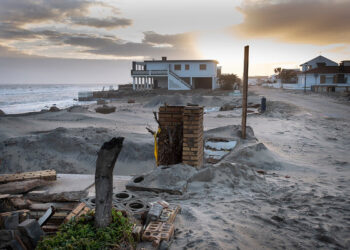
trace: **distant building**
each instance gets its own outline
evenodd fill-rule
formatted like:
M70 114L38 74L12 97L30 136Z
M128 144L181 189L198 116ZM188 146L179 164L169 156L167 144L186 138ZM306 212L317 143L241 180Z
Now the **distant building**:
M304 88L309 89L314 86L323 85L328 85L336 87L348 87L350 84L350 61L342 61L339 65L336 63L322 56L316 58L305 63L300 65L302 67L302 71L298 75L298 84L300 88Z
M346 60L342 61L339 64L323 56L319 56L315 58L304 63L300 65L301 70L294 69L291 71L287 71L290 73L293 71L295 71L297 79L293 79L292 83L284 81L280 78L276 78L276 83L264 83L263 86L267 86L276 88L295 89L323 89L332 91L341 90L346 90L350 88L350 60ZM286 69L282 69L282 72Z
M316 68L323 66L338 66L338 63L335 62L327 58L322 56L319 56L315 58L304 63L300 65L301 67L301 71L303 72Z
M131 75L133 79L133 90L141 90L161 88L172 90L206 89L213 89L217 88L217 84L218 70L220 74L221 68L217 66L218 61L214 60L169 60L165 57L162 57L162 60L148 60L141 62L132 61L132 66Z
M248 78L248 84L251 85L260 85L265 82L268 81L269 77L267 76L252 76Z

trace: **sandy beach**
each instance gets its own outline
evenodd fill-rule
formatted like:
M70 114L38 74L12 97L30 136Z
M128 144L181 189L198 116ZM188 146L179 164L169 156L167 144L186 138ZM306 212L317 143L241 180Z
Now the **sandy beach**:
M350 134L349 97L339 97L293 91L252 87L249 93L248 103L259 103L262 95L267 98L267 111L263 114L249 114L247 123L252 129L249 140L215 164L205 164L204 168L211 173L203 178L192 178L184 195L155 194L148 192L139 192L146 197L158 197L181 205L183 212L177 217L175 237L170 249L350 249ZM59 173L94 174L97 153L103 142L117 136L126 137L114 171L115 175L137 175L149 172L156 168L153 153L153 137L145 128L158 129L152 114L165 102L172 105L198 104L205 107L204 122L204 136L235 138L233 126L241 124L240 109L218 112L218 108L226 104L240 105L241 96L229 96L226 91L154 92L146 94L135 93L121 98L108 104L116 107L116 112L109 114L95 113L96 104L73 107L56 112L45 112L0 116L0 174L47 169L54 169ZM136 103L127 103L132 98Z

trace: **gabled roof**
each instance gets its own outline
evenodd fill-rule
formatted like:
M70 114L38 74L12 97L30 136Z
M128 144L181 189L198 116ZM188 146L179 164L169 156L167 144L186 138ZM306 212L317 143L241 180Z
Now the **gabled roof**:
M314 58L300 65L301 66L302 66L309 63L313 61L317 61L321 60L322 61L326 61L331 62L337 64L337 63L325 57L320 55L320 56Z
M299 73L302 74L321 74L338 74L350 73L350 66L344 66L342 70L340 66L326 66L322 67L314 68L304 72Z

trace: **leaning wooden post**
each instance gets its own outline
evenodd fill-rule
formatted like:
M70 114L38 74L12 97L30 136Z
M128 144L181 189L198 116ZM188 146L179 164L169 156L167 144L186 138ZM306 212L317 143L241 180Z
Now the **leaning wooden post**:
M242 122L241 126L242 130L242 138L245 139L246 139L246 129L247 109L247 105L248 85L248 76L249 56L249 46L245 46L244 51L244 65L243 82L243 86L242 105Z
M105 142L99 151L97 160L96 164L95 181L95 189L96 193L95 202L96 206L95 217L95 226L99 228L107 227L111 223L112 217L112 204L113 182L113 169L119 154L122 148L124 137L117 137L119 138L114 138L108 142Z

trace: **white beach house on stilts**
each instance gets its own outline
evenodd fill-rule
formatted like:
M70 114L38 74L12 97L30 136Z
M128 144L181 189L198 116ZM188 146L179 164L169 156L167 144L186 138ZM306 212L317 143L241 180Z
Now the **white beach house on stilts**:
M162 88L170 90L208 89L213 89L217 88L217 72L218 68L217 66L218 62L215 60L169 60L165 57L162 57L162 60L151 60L140 62L133 61L132 66L131 75L133 79L133 90L144 90Z

